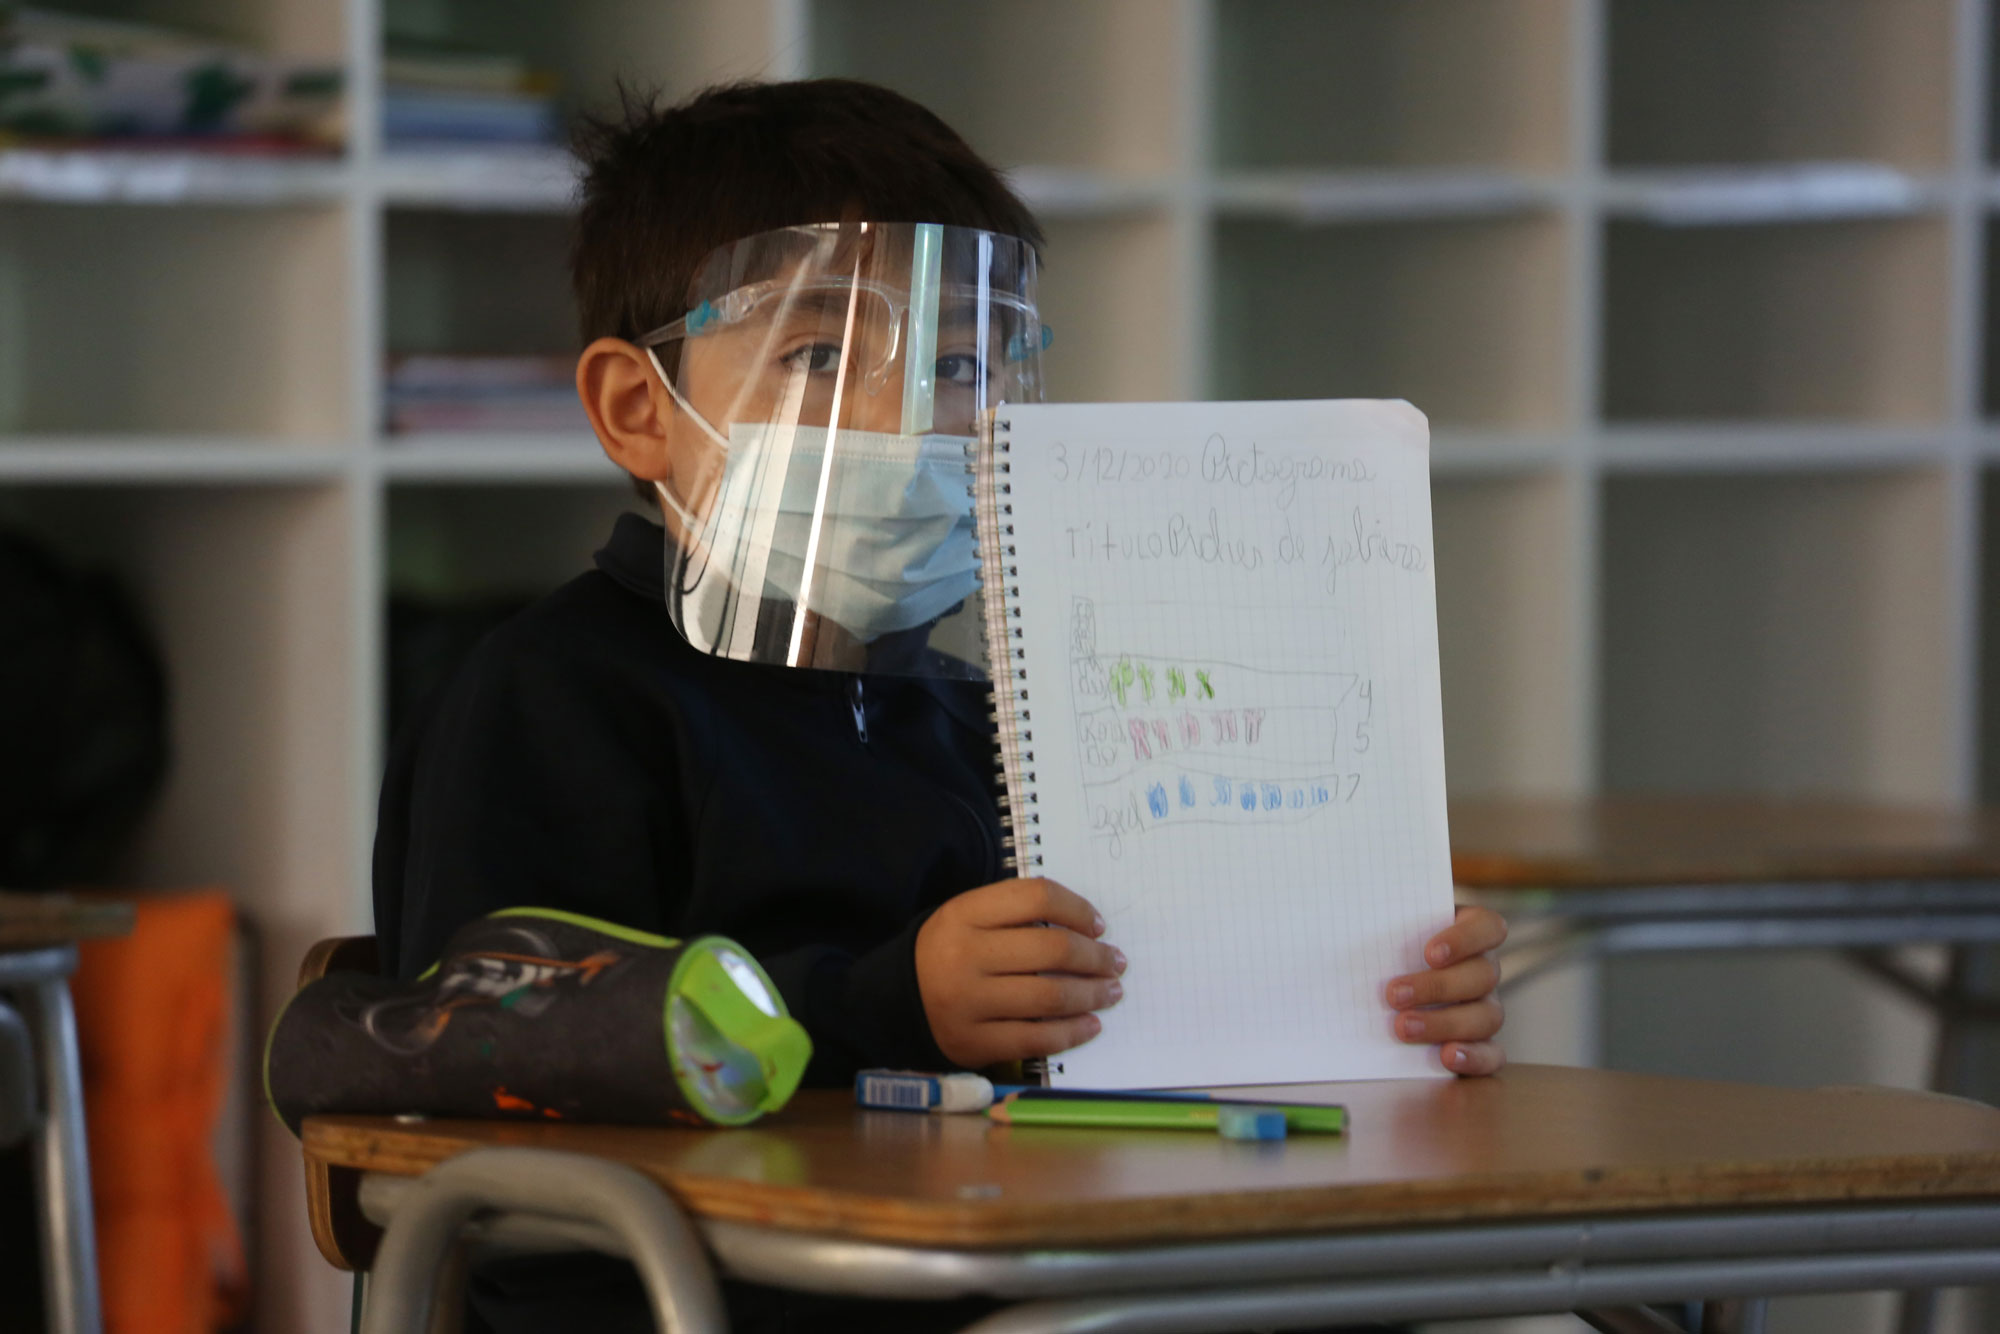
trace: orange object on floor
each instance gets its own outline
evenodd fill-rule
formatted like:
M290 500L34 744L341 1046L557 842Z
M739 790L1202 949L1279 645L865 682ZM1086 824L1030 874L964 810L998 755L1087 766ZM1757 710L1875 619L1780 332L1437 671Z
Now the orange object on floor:
M137 923L127 937L84 943L73 987L83 1071L105 1327L109 1334L207 1334L237 1321L244 1309L247 1285L241 1238L216 1171L212 1139L228 1085L233 908L224 892L204 891L133 898Z

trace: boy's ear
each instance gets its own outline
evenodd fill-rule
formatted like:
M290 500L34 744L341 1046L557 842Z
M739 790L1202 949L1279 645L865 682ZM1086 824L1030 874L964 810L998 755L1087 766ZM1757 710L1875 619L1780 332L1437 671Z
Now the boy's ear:
M666 481L674 471L668 445L675 405L659 383L650 360L642 349L622 339L607 336L591 342L579 357L576 374L577 391L603 449L612 461L634 477L653 482Z

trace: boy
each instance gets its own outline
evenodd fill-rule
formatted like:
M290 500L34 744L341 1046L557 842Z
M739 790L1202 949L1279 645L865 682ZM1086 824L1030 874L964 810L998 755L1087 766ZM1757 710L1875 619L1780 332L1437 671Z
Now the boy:
M387 968L411 978L467 919L515 904L559 907L665 935L724 934L754 952L816 1044L808 1082L837 1086L862 1066L976 1066L1063 1051L1093 1037L1127 966L1088 901L1052 881L1004 879L986 689L958 610L975 590L962 448L983 409L1038 396L1043 331L1034 306L1037 224L994 172L937 118L893 92L845 80L720 87L668 111L635 104L579 140L586 172L571 261L585 347L577 386L603 448L661 506L661 524L626 514L588 572L492 634L395 750L384 787L375 863L375 916ZM1499 1068L1495 916L1469 911L1429 945L1429 972L1392 983L1388 1000L1404 1039L1438 1044L1447 1068L1473 1075ZM628 1269L569 1258L474 1278L472 1328L646 1328ZM730 1296L737 1324L832 1319L823 1303L739 1289ZM939 1314L906 1307L836 1317L880 1327Z

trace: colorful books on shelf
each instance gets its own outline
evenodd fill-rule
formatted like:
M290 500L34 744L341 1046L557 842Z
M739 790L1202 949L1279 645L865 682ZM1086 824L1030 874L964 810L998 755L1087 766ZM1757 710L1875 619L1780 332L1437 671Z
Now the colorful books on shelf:
M166 27L8 5L0 0L0 145L12 140L198 141L235 147L336 149L344 140L344 71L337 63L268 57L228 43Z
M425 354L392 357L388 370L385 395L386 427L391 434L419 433L587 433L590 428L574 387L574 357L570 355L471 355Z
M456 142L511 144L539 144L557 141L561 128L554 75L533 69L515 57L485 54L391 53L385 60L383 76L383 135L385 143Z

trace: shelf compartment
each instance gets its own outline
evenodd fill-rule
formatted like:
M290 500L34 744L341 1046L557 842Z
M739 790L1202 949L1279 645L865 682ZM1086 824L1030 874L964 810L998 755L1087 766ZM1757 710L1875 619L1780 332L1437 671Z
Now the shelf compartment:
M7 434L190 435L327 442L348 432L347 235L344 212L336 208L98 207L0 203L0 348L0 440Z
M1156 401L1177 398L1179 350L1189 342L1186 292L1165 277L1175 271L1171 223L1161 216L1045 219L1045 267L1039 292L1042 317L1054 334L1044 361L1050 399L1058 401Z
M1939 468L1862 473L1616 477L1605 481L1601 569L1601 779L1613 791L1791 794L1916 801L1945 799L1948 779L1946 472Z
M1221 0L1215 11L1213 153L1219 164L1235 167L1501 166L1551 169L1567 161L1570 5L1524 0Z
M445 599L465 597L537 596L592 568L592 555L607 540L617 515L630 509L653 513L621 474L585 483L563 484L396 483L388 493L386 533L386 582L390 595Z
M1577 559L1570 483L1557 473L1434 480L1432 496L1447 772L1453 796L1531 795L1573 792L1588 785L1578 766L1582 722L1576 668L1577 627L1570 596Z
M588 434L587 420L570 383L578 337L567 269L568 220L558 215L396 209L387 214L384 304L388 361L415 356L440 359L435 365L480 369L471 359L505 359L533 370L532 383L518 383L501 398L496 390L449 390L452 378L435 376L433 388L399 405L394 371L385 388L385 425L398 429L445 429L472 439L515 430ZM484 370L505 369L506 362L487 361Z
M772 53L779 47L773 26L775 6L732 0L689 0L637 5L607 0L575 0L561 4L492 4L466 0L391 0L383 16L386 43L520 57L559 79L558 110L565 119L579 112L615 109L614 87L618 80L635 89L656 89L671 102L710 84L737 79L773 76Z
M592 555L608 538L618 513L647 508L626 480L605 479L589 484L397 484L388 491L385 538L387 613L384 734L393 737L420 703L448 680L466 654L491 627L538 597L593 568Z
M575 351L577 334L567 269L568 222L560 217L523 214L394 209L387 216L384 301L390 354L521 354Z
M1552 215L1528 214L1515 217L1306 227L1234 219L1218 225L1212 390L1220 398L1402 397L1428 413L1434 425L1537 427L1560 425L1568 409L1564 225Z
M1946 413L1947 231L1941 219L1923 217L1758 226L1672 227L1617 220L1606 225L1603 413L1614 421L1779 419L1916 423L1941 421Z
M1175 8L1147 0L1016 0L1004 6L935 3L931 0L812 0L812 73L857 78L895 88L937 113L981 154L1003 165L1091 167L1115 173L1159 172L1175 166L1183 82Z
M1608 98L1607 156L1616 165L1791 161L1870 160L1920 168L1947 166L1951 158L1951 74L1956 5L1950 0L1689 0L1667 5L1652 0L1610 0L1607 19Z
M340 813L349 809L354 763L350 745L353 683L346 674L351 562L345 556L352 520L347 490L338 483L262 485L0 485L0 526L38 538L79 566L107 571L130 593L160 645L168 670L173 758L165 790L124 870L125 883L143 888L224 884L268 930L287 935L281 956L294 962L311 940L353 922L350 833Z

